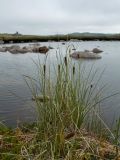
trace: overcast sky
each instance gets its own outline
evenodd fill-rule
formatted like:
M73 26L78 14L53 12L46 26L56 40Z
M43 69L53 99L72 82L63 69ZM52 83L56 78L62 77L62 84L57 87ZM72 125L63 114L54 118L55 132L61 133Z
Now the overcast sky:
M75 32L95 32L116 33L120 33L120 0L0 0L0 32L9 33L13 33L17 31L18 31L23 34L37 34L41 35L48 34L55 34Z

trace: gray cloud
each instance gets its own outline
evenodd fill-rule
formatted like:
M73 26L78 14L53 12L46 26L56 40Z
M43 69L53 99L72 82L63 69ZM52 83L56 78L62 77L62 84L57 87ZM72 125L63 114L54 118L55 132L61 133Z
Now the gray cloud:
M16 31L18 31L25 34L54 34L58 33L79 32L104 32L111 33L120 32L120 0L66 0L0 0L0 32L6 32L13 33Z

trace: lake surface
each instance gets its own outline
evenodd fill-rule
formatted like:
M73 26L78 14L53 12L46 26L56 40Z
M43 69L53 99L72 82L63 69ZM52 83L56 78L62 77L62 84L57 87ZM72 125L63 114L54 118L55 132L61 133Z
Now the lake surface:
M36 53L19 54L15 55L8 52L4 53L0 52L0 121L12 126L16 125L17 122L22 121L31 121L35 118L34 105L31 99L32 96L24 78L24 75L28 75L32 77L36 77L37 70L36 66L34 62L38 62L38 58L43 64L45 60L45 55ZM77 50L84 50L86 49L91 50L96 47L98 47L104 51L101 55L102 55L102 59L96 60L88 60L90 61L82 60L82 61L88 68L93 65L95 69L101 71L105 70L102 76L102 83L108 84L106 86L105 95L110 95L115 93L120 92L120 41L84 41L82 42L68 42L64 45L62 45L62 42L50 42L40 43L42 47L44 45L53 47L54 49L50 50L48 56L48 64L53 64L56 60L56 54L60 55L58 48L60 48L62 55L65 55L67 46L73 44ZM120 115L120 94L110 98L104 102L104 107L102 115L107 123L112 124L114 118L118 118ZM74 63L79 63L79 60L74 60ZM23 46L30 45L28 44L18 44Z

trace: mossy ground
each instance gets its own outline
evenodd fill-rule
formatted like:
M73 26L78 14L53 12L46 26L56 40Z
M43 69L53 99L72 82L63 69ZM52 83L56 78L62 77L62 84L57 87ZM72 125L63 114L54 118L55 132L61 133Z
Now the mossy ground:
M45 160L46 158L44 157L49 157L50 160L52 160L52 158L50 158L50 155L48 155L50 148L46 149L45 151L41 153L40 148L40 143L43 143L39 136L39 133L37 133L34 125L27 125L29 126L25 127L13 129L4 128L4 127L0 129L0 159L3 160L23 160L34 159L38 160L41 159ZM73 131L69 131L65 133L64 132L63 139L64 139L66 144L68 144L69 148L69 149L66 148L66 151L62 150L63 149L65 149L65 147L61 148L61 153L60 152L61 157L58 157L58 160L60 159L71 160L99 160L119 160L120 158L120 148L118 148L118 153L116 156L116 147L104 138L98 137L95 134L89 133L83 129L82 129L75 132ZM61 144L56 144L60 147L61 147ZM47 137L48 140L51 137ZM40 155L44 154L43 155L43 156Z

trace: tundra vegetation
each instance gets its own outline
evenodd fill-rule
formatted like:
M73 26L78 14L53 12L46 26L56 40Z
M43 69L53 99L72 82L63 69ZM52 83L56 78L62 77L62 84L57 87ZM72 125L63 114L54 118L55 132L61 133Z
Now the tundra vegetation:
M17 43L34 42L38 42L55 41L63 41L74 40L72 41L81 40L103 40L104 41L109 40L107 41L112 40L110 41L115 40L120 40L120 34L107 34L91 33L70 33L72 34L61 35L63 34L55 35L46 35L48 36L39 35L41 36L37 35L27 35L17 34L19 35L13 34L0 34L0 41L3 41L5 43Z
M37 63L36 64L38 72L38 80L28 76L24 77L27 84L32 94L32 98L35 102L36 116L36 121L30 124L29 123L18 125L16 129L11 129L7 127L3 124L0 125L0 159L3 160L61 160L69 160L120 160L119 138L120 124L120 119L117 120L115 130L111 130L103 120L100 115L100 108L101 102L110 97L103 97L104 87L102 85L98 91L97 87L101 79L102 73L98 76L97 71L91 67L87 73L85 68L79 63L74 64L71 60L67 54L65 58L61 56L58 57L58 63L56 66L52 66L52 70L54 67L54 78L51 72L51 65L46 65L47 59L47 54L45 64ZM69 47L67 49L68 54L70 52Z

